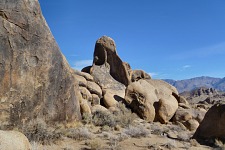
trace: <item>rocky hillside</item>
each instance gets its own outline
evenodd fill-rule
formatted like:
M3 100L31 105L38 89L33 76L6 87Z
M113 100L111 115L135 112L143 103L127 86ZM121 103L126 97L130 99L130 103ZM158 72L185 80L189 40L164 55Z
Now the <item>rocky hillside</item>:
M180 93L186 91L190 91L194 89L200 88L201 87L214 88L220 91L225 91L225 78L217 78L202 76L204 77L199 77L183 80L175 80L167 79L163 80L165 81L172 85L176 87L179 92Z
M198 143L190 142L192 136L197 128L198 132L194 135L196 139L221 138L225 133L221 133L215 129L215 134L205 135L208 126L200 125L204 118L206 124L213 118L214 113L208 113L209 119L203 117L208 109L207 104L216 104L208 100L196 104L189 103L184 97L180 95L175 87L162 80L155 80L142 70L133 70L130 65L119 57L114 40L107 36L102 36L95 42L93 64L84 68L80 71L71 69L65 58L61 52L42 14L38 0L1 0L0 5L0 107L0 129L7 130L12 129L22 131L30 141L38 142L45 145L49 145L57 143L60 148L49 148L52 149L72 149L68 147L62 147L62 143L66 141L66 145L73 145L73 149L119 149L114 147L119 143L123 144L121 149L167 149L194 148L199 149ZM0 149L17 149L15 142L21 142L24 150L30 150L30 145L27 139L19 133L0 131ZM221 127L217 129L224 130L224 106L217 107L220 103L216 103L217 105L212 109L216 114L217 123ZM193 92L191 96L199 97L203 95L215 96L219 93L211 88ZM205 85L216 85L223 88L224 80L216 79L211 79L206 82L203 76L201 79ZM194 78L192 82L195 87L200 86L197 82ZM186 87L191 88L186 81ZM103 144L107 148L100 148ZM44 148L37 148L33 147L33 149L46 149ZM213 123L209 125L213 129ZM19 134L21 138L15 138ZM6 135L11 135L8 139ZM89 142L86 139L93 140Z

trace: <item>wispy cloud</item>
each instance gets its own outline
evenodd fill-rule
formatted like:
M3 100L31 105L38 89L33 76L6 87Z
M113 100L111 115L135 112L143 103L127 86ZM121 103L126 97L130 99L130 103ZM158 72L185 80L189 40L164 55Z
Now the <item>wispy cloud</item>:
M183 67L182 65L182 69L185 69L183 70L190 68L192 66L188 65L184 65Z
M80 60L75 62L72 67L77 70L81 70L85 67L92 65L92 61L94 60L89 59L87 60Z
M168 78L169 75L165 73L159 72L149 72L148 74L154 79L164 79Z
M149 72L148 74L152 77L154 77L158 75L158 73L154 72Z
M177 70L184 71L191 68L191 65L185 65L183 66L179 69Z

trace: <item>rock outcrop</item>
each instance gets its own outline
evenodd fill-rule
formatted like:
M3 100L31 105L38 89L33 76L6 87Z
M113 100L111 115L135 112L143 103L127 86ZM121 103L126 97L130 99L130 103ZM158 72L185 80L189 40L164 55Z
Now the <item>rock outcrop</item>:
M106 68L104 69L117 81L125 85L126 86L128 85L130 81L129 77L129 73L125 64L120 58L117 54L116 47L114 40L109 37L105 36L103 36L97 40L95 45L94 56L93 65L91 70L92 70L91 74L93 74L95 79L96 78L98 77L94 75L95 66L103 66L103 64Z
M56 121L72 121L80 118L80 107L77 95L78 95L78 84L75 79L73 72L66 61L50 31L48 26L41 12L39 4L37 0L1 0L0 5L0 76L0 105L1 121L14 125L19 124L33 118L39 117L44 118L47 122ZM86 83L78 83L82 85Z
M3 150L31 150L31 146L26 136L23 134L19 132L15 131L4 131L0 130L0 149Z
M94 53L94 58L92 67L90 69L90 73L93 77L95 82L100 86L103 92L103 101L107 108L116 105L117 101L124 98L126 86L130 83L130 71L129 64L123 62L117 54L116 47L114 40L109 37L105 36L103 36L96 41Z
M150 122L154 121L155 117L155 112L154 103L158 101L158 99L155 92L155 88L146 81L144 80L139 80L139 81L131 83L127 88L126 91L126 95L125 100L128 106L143 119Z
M94 85L93 81L100 86L101 90L96 86L91 88L87 85L90 81L83 79L86 78L80 74L82 73L76 72L76 75L81 77L77 77L81 91L83 98L90 99L90 94L87 94L87 90L92 94L98 95L101 100L100 104L102 104L107 108L116 108L119 101L123 102L137 114L142 118L150 122L155 121L159 121L162 123L168 123L174 115L178 107L178 103L185 101L185 99L179 96L176 88L161 80L154 80L146 73L142 70L132 70L129 64L121 60L117 53L115 44L114 40L107 36L103 36L96 41L94 53L94 58L92 66L86 67L82 70L89 74L93 77L92 84L90 85ZM85 91L83 87L88 88ZM93 99L90 101L94 101ZM95 105L89 106L91 107Z
M193 137L194 138L200 141L202 140L217 139L223 139L221 140L225 141L225 104L216 104L209 109L200 125L196 131Z

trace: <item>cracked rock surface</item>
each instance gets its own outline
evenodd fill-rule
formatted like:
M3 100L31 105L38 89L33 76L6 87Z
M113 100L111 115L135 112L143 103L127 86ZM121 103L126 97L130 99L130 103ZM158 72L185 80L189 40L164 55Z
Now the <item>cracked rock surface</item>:
M62 54L54 38L51 33L47 24L41 12L39 4L37 0L1 0L0 3L0 108L1 122L11 123L12 125L28 121L33 118L40 117L49 122L54 121L72 121L80 118L80 106L77 96L78 88L78 84L75 80L73 73L66 60Z

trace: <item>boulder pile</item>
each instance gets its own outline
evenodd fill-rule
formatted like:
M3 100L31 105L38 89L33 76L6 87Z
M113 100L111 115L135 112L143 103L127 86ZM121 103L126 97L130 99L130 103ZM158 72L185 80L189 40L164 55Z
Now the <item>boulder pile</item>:
M161 80L155 80L142 70L132 70L130 66L127 62L123 62L117 54L116 45L113 39L107 36L103 36L97 40L95 46L93 62L92 66L88 66L81 70L83 72L74 71L75 77L78 81L81 95L80 101L82 114L87 113L91 114L92 107L96 108L96 104L100 108L104 107L104 110L115 110L119 101L125 104L129 108L141 118L149 122L158 121L164 124L168 123L170 121L181 124L190 130L194 130L198 127L199 123L196 116L193 113L191 108L185 98L179 95L175 87Z

